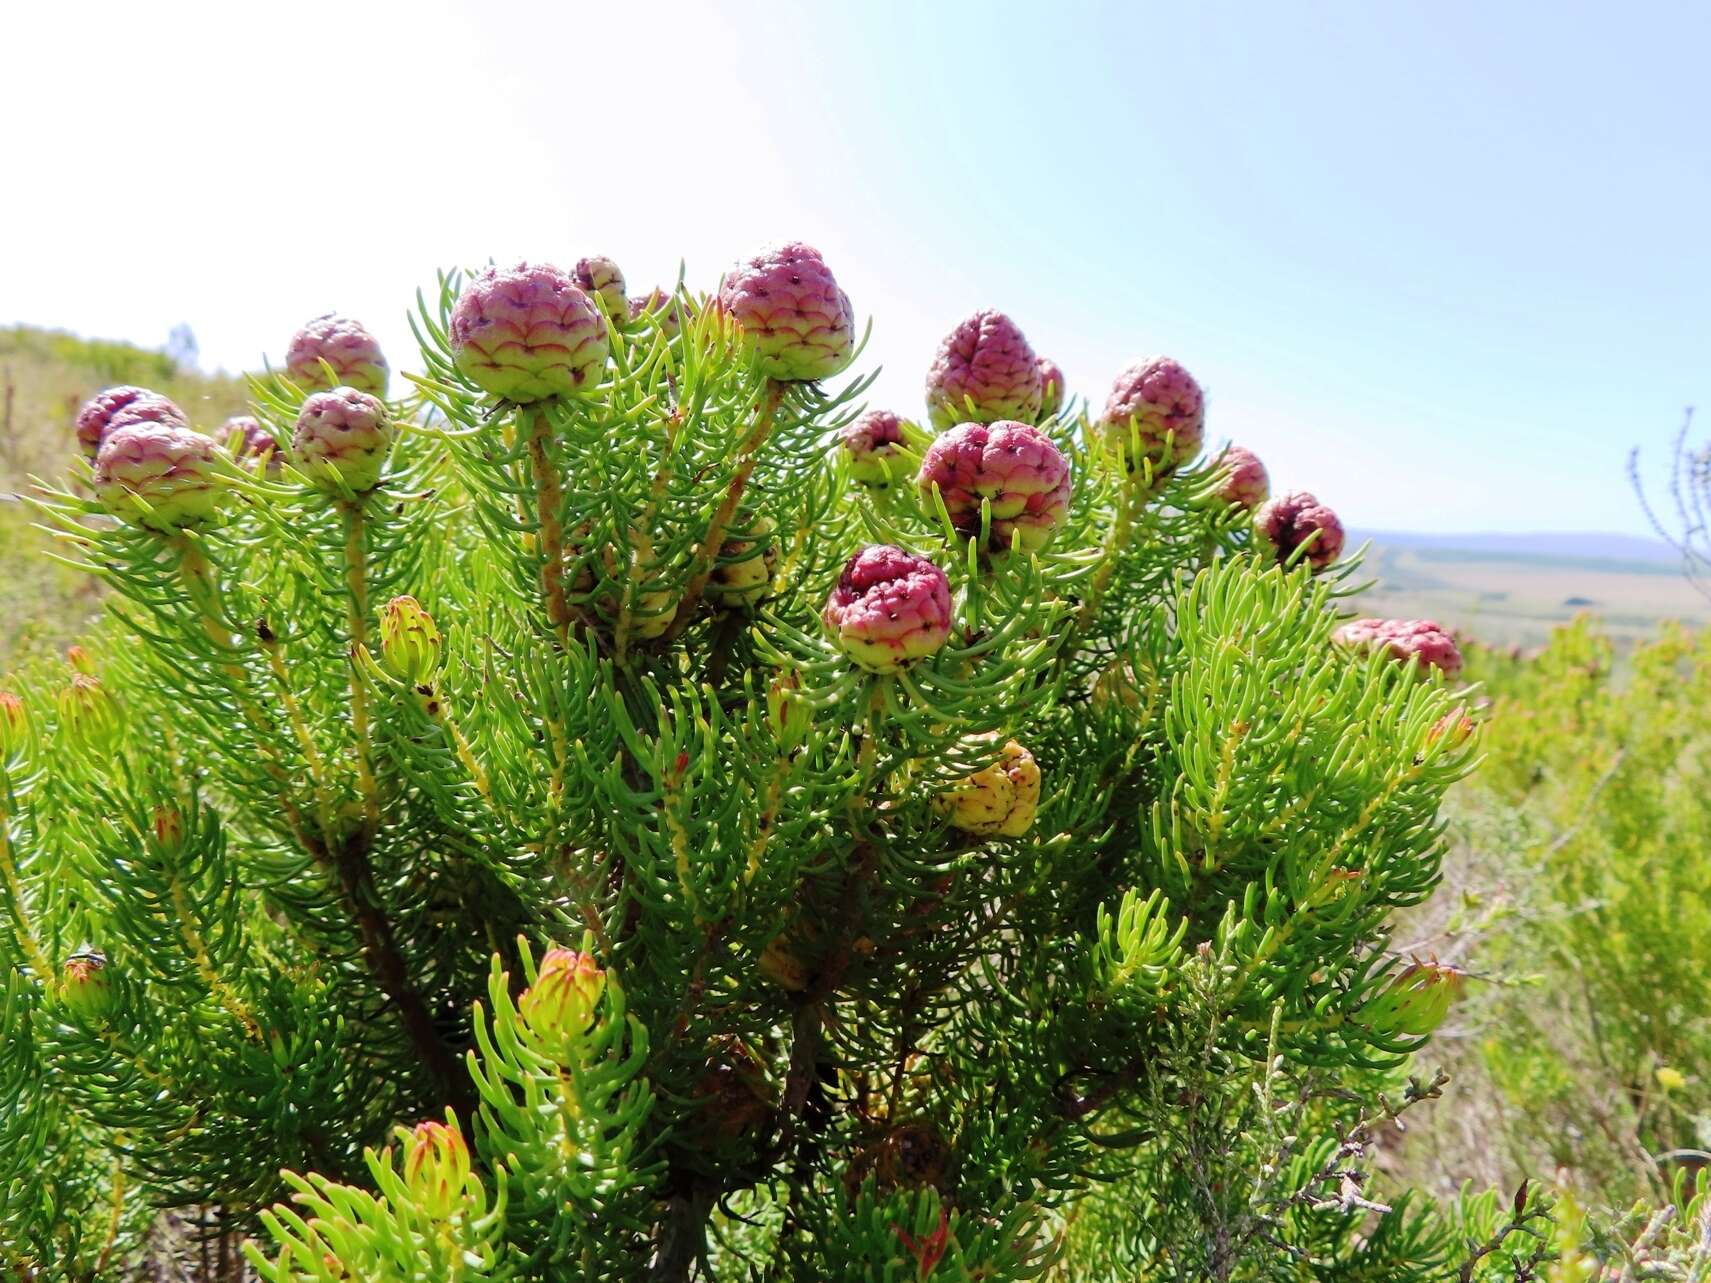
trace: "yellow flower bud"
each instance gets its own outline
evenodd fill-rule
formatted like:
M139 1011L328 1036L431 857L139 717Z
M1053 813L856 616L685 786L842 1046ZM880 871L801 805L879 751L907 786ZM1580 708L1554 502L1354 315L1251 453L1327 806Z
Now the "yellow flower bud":
M1024 835L1032 825L1041 796L1041 774L1032 754L1012 739L1004 744L997 761L963 779L936 800L937 807L948 816L953 826L972 835L1018 837Z
M386 667L396 676L416 686L429 684L441 664L442 638L432 618L412 596L400 596L391 600L382 611L380 622L381 653Z
M419 1210L432 1219L441 1220L448 1218L461 1202L471 1173L471 1154L450 1112L446 1124L431 1121L419 1123L409 1134L403 1170L404 1183Z
M535 982L518 999L518 1008L524 1022L548 1054L563 1058L569 1049L587 1033L595 1018L595 1009L605 988L605 974L589 954L555 947L543 956Z

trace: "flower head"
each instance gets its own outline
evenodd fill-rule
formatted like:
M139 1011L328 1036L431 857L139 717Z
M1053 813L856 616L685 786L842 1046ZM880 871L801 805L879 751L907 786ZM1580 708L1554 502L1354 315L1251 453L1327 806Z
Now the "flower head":
M1355 649L1383 651L1405 666L1421 672L1434 668L1448 678L1455 678L1462 669L1463 659L1455 639L1435 622L1427 619L1400 620L1363 617L1343 624L1333 632L1333 642Z
M1066 403L1066 386L1061 368L1049 358L1040 357L1037 362L1042 384L1042 400L1039 416L1043 420L1055 414Z
M311 320L293 336L286 353L286 373L293 383L307 392L323 391L342 386L352 387L378 397L386 395L390 367L376 339L359 321L329 313Z
M439 667L442 649L441 636L432 618L413 596L394 597L382 610L379 629L383 662L394 675L416 687L430 683Z
M563 394L575 394L597 384L610 352L607 330L596 302L567 274L554 266L521 262L510 268L489 267L474 277L461 292L451 316L450 339L458 368L485 391L510 401L528 403Z
M1358 1019L1382 1034L1401 1034L1422 1037L1435 1031L1443 1022L1453 1001L1465 987L1466 973L1453 966L1415 959L1391 977L1382 989L1359 1008Z
M94 493L101 505L115 517L162 533L198 524L213 516L228 492L219 471L220 449L212 439L189 428L168 422L135 420L110 430L104 439L94 466Z
M348 386L311 394L304 402L296 422L292 446L294 465L323 488L336 490L341 484L358 493L371 490L379 483L395 432L385 404L374 396Z
M534 982L522 993L517 1005L523 1021L549 1054L561 1057L591 1029L606 982L605 974L590 954L555 947L543 956Z
M1070 464L1059 448L1038 429L1020 422L1001 420L993 424L965 423L944 432L927 450L916 481L929 505L936 488L957 531L967 538L980 534L983 502L990 507L990 537L995 550L1009 550L1013 533L1024 553L1040 550L1067 514L1070 494Z
M1239 445L1231 445L1217 459L1219 482L1214 496L1225 505L1252 510L1265 501L1269 494L1269 477L1263 462L1251 450Z
M60 691L57 702L60 731L72 745L98 755L113 744L121 727L121 718L118 706L97 677L83 672L74 672L69 685Z
M1041 796L1041 774L1033 756L1014 740L1007 740L995 761L961 780L935 801L954 827L976 836L1022 837L1032 826ZM994 740L997 736L984 736L982 740Z
M869 410L842 429L841 446L850 463L850 475L859 484L872 487L885 487L898 470L897 456L904 441L901 419L896 414L882 410Z
M91 1024L103 1023L116 1007L116 997L111 979L107 974L107 959L100 951L85 948L67 959L61 967L57 993L61 1006L84 1022Z
M263 455L267 457L266 471L270 474L279 471L282 453L275 438L254 416L237 415L227 418L219 432L216 440L226 443L234 458L249 465L259 462Z
M1279 563L1287 565L1300 553L1303 561L1315 571L1323 570L1337 559L1344 547L1345 533L1341 522L1334 511L1321 503L1308 491L1288 491L1269 500L1258 509L1253 519L1257 543L1271 553Z
M942 341L926 377L926 398L932 424L941 430L968 420L988 423L1004 420L1036 421L1041 416L1044 391L1040 362L1019 327L1006 314L986 309L963 319Z
M938 651L948 639L952 622L949 583L943 571L930 560L890 545L869 545L850 558L827 602L821 618L827 631L851 660L872 673L893 673Z
M29 726L27 711L21 697L10 691L0 691L0 764L4 764L5 760L24 747L27 741Z
M747 536L725 540L705 589L706 598L715 606L726 608L752 607L760 602L770 589L779 550L773 536L775 527L771 519L763 516L756 520Z
M448 1112L447 1123L431 1121L419 1123L405 1135L406 1147L402 1174L404 1183L418 1210L431 1219L443 1220L449 1217L462 1201L472 1168L470 1152L453 1115Z
M846 368L854 357L855 325L851 303L816 249L800 242L768 247L725 273L718 291L719 306L736 320L759 354L762 373L781 381L810 381L832 377Z
M603 313L610 317L614 325L621 330L627 325L630 313L623 273L614 260L603 256L588 256L579 260L571 272L572 278L581 289L592 298Z
M1200 452L1204 427L1204 395L1199 385L1181 364L1168 357L1156 356L1134 361L1117 376L1097 424L1110 443L1123 447L1130 470L1138 473L1148 463L1153 477L1167 476Z
M632 325L644 316L651 317L668 339L677 337L681 327L681 306L674 295L656 287L646 295L630 297L628 304L628 315Z
M111 431L128 424L152 422L187 428L189 424L186 414L171 400L150 390L126 385L105 389L84 403L76 416L75 428L78 441L86 457L92 461L98 456L100 446Z

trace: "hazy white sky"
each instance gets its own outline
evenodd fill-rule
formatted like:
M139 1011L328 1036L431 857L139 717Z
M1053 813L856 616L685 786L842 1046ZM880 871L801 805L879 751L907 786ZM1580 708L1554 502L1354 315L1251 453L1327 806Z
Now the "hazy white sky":
M1208 388L1211 432L1255 446L1282 485L1311 487L1358 525L1436 529L1642 529L1620 470L1629 443L1661 449L1684 405L1711 393L1711 160L1704 56L1711 43L1711 6L1452 2L1121 4L362 3L0 3L0 317L157 344L179 320L193 325L207 363L237 369L279 356L298 322L332 308L364 319L401 365L412 365L406 308L438 267L525 256L568 264L589 251L613 255L637 292L687 266L691 284L710 287L726 262L778 237L817 243L874 329L875 403L918 413L924 367L940 334L974 307L999 306L1095 401L1127 358L1160 350L1181 358Z

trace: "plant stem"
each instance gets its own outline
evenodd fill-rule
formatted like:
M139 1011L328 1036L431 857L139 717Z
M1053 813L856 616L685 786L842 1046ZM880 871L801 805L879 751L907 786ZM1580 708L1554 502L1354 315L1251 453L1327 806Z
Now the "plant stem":
M694 558L692 571L672 622L664 635L667 641L676 637L688 626L710 579L727 531L757 462L759 451L771 434L786 384L768 377L750 434L740 447L739 462L725 495L711 521Z

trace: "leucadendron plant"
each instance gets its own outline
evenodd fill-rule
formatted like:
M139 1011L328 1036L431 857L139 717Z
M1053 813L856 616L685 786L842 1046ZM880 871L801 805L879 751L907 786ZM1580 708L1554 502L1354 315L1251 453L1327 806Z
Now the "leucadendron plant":
M1536 1200L1435 1210L1386 1195L1365 1160L1373 1135L1443 1085L1407 1070L1461 984L1458 972L1391 953L1386 919L1437 883L1441 797L1477 751L1447 654L1412 625L1333 640L1348 568L1332 510L1296 491L1268 503L1265 467L1247 450L1203 454L1206 396L1179 362L1151 357L1125 370L1096 418L1000 312L959 323L933 363L920 415L865 409L857 314L820 253L791 243L737 263L708 295L679 286L630 299L612 261L501 266L445 276L416 312L420 372L401 381L361 324L323 316L292 340L286 366L255 381L252 415L202 432L172 403L130 387L97 398L67 445L74 481L35 500L69 557L111 586L111 616L68 670L27 673L0 703L0 1261L16 1279L517 1280L1433 1279L1465 1257L1481 1279L1535 1251Z

